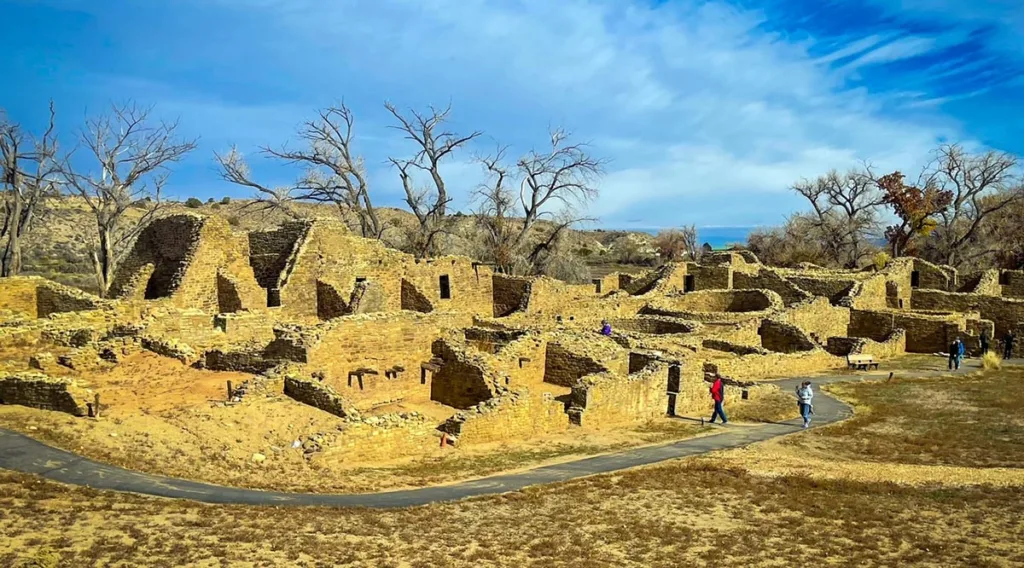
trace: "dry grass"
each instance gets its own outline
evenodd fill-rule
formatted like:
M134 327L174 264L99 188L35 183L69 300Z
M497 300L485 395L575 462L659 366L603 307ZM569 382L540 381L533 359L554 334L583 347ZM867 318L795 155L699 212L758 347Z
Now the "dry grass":
M56 555L63 565L160 566L619 566L676 566L680 565L765 566L827 564L853 566L933 565L1006 566L1024 561L1024 527L1017 521L1024 512L1024 489L911 490L890 485L811 481L800 476L771 480L732 470L699 464L677 463L614 475L608 475L491 498L396 511L214 506L68 488L26 476L0 473L0 530L7 538L0 542L0 565L9 566L27 558Z
M995 352L988 351L981 357L982 365L985 370L998 370L1001 368L1002 360Z
M1018 367L1000 371L920 379L897 379L887 383L851 383L832 386L829 391L855 404L857 412L852 419L826 429L791 438L786 442L825 455L850 459L908 464L977 467L1024 467L1024 421L1019 417L1024 404L1024 369Z

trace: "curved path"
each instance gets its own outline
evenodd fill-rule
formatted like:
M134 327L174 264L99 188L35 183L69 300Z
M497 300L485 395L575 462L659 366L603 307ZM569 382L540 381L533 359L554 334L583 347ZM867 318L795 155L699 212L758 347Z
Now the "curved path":
M735 448L799 431L802 423L798 418L787 422L721 427L722 433L660 445L643 447L540 467L522 472L504 474L448 485L368 494L315 494L278 492L228 487L137 472L96 462L75 454L51 447L19 433L0 428L0 468L38 475L53 481L99 489L119 491L221 504L334 506L384 508L412 506L515 491L529 486L562 481L726 449ZM852 408L816 389L813 427L836 422L852 416ZM871 379L865 375L811 378L816 386L832 382ZM794 378L775 382L784 392L791 393L802 379Z

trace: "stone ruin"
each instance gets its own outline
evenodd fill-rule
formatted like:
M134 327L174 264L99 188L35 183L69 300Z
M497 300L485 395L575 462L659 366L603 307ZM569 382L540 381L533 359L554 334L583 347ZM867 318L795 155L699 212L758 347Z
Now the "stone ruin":
M730 404L743 404L773 386L766 379L844 367L847 354L870 354L881 360L907 353L940 353L958 335L974 350L983 331L996 338L1024 322L1024 272L990 270L971 275L911 258L899 258L879 272L765 267L748 251L706 254L702 263L673 263L640 275L611 274L586 285L572 285L544 277L511 277L462 256L421 260L352 234L335 220L296 221L265 232L238 233L219 217L184 214L158 219L144 230L116 274L108 301L37 277L0 278L0 348L30 346L32 372L0 375L0 402L87 416L98 393L58 374L60 368L82 371L116 364L125 355L141 349L212 371L246 371L300 404L311 405L350 425L354 444L374 431L389 457L415 453L444 434L465 444L528 438L580 428L606 428L669 415L702 415L707 409L707 380L716 373L733 379L741 388L729 389ZM429 412L392 412L387 409L416 401ZM603 319L613 326L610 338L598 333Z

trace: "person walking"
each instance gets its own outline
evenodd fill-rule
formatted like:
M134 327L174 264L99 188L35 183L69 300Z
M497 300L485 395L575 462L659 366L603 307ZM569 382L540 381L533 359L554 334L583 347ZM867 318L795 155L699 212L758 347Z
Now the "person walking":
M798 401L798 406L803 422L803 428L808 428L810 424L813 411L812 401L813 399L813 392L810 381L805 381L796 387L796 394Z
M983 330L981 334L979 339L980 343L981 356L983 357L989 350L989 338L987 334L987 330Z
M958 354L959 356L959 338L957 338L949 345L948 352L948 370L958 369L959 367Z
M1008 330L1004 338L1004 354L1003 358L1008 359L1012 358L1013 350L1013 346L1016 338L1012 331Z
M716 417L720 416L722 424L727 424L728 422L726 415L723 408L724 394L724 384L720 375L716 375L715 380L709 390L709 391L714 402L714 410L710 422L714 424Z
M955 369L958 370L965 356L965 344L962 339L958 337L955 342L957 347L957 352L955 364Z

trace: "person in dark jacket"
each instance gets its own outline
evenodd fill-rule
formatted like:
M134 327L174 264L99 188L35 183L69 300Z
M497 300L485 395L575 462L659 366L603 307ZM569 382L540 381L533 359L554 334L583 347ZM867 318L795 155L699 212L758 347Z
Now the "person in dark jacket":
M990 341L987 332L987 330L983 330L981 334L979 339L980 343L980 356L984 356L988 352L989 348L989 343Z
M958 370L964 351L964 344L958 336L949 346L949 353L948 370Z
M1013 346L1016 338L1012 331L1008 331L1004 337L1004 359L1008 359L1012 358Z
M714 402L714 410L710 422L714 424L716 417L720 416L722 424L726 424L728 421L723 408L724 394L724 384L721 377L716 375L716 377L709 391Z

